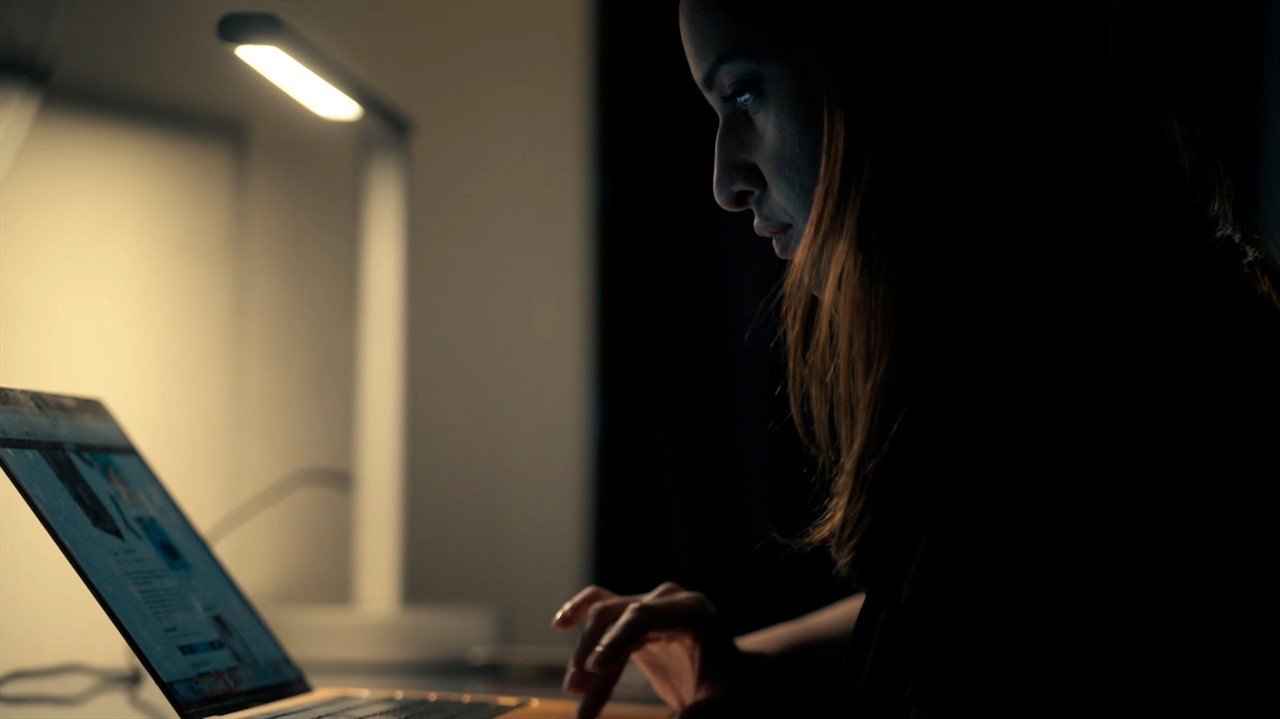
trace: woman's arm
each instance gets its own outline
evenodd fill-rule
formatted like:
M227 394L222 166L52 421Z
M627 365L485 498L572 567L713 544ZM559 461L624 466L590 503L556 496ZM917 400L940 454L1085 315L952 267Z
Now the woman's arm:
M798 702L794 709L816 716L825 716L832 708L826 703L837 698L831 695L832 688L840 685L848 656L850 639L866 595L860 592L806 615L738 637L736 643L749 662L757 666L757 670L750 673L771 677L770 684L791 688L786 692Z
M849 640L865 598L865 593L858 593L825 607L792 620L777 624L737 638L736 642L741 651L784 657L794 657L798 659L829 659L825 663L838 665L843 661Z

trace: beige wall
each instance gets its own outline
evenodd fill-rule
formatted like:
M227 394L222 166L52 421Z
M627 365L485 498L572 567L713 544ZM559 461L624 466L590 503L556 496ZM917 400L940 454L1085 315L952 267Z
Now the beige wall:
M593 304L589 159L592 146L587 2L441 3L450 10L416 24L418 42L433 59L420 67L417 150L416 241L411 251L410 442L411 502L409 592L415 598L494 597L510 608L515 638L525 642L557 641L549 618L585 579Z
M212 25L225 10L276 10L399 103L415 123L410 362L410 600L481 601L502 607L516 643L564 642L547 627L551 613L585 579L591 368L589 5L585 0L210 2L78 3L54 77L53 97L96 97L139 112L103 112L98 105L52 104L39 118L0 194L0 384L103 396L197 524L205 526L237 501L286 473L307 467L351 469L357 129L316 121L243 68L212 40ZM6 481L0 491L0 671L43 661L112 661L117 656L109 626ZM350 595L347 497L314 490L295 495L218 546L233 573L254 599L339 601ZM81 639L90 625L103 645L86 657ZM171 116L230 119L206 125L172 121ZM47 598L55 593L71 603L49 612Z
M179 502L199 525L230 500L235 487L224 481L228 448L234 435L233 396L237 243L235 232L238 145L232 135L50 103L44 108L8 178L0 186L0 385L99 396L121 420L155 470L172 484ZM10 483L0 483L0 667L79 660L107 662L119 663L124 644Z

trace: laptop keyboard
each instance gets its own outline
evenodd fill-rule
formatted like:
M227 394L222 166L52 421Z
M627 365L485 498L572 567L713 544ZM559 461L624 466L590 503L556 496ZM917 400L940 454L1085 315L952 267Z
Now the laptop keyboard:
M501 716L516 707L501 706L484 702L464 702L445 700L377 698L339 698L266 716L261 719L488 719Z

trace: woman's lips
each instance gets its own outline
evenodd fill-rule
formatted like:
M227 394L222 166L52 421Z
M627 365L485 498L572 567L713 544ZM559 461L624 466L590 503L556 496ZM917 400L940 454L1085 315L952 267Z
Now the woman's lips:
M754 228L757 235L771 239L775 252L780 258L789 259L794 256L794 247L787 239L787 232L793 227L788 224L757 223Z

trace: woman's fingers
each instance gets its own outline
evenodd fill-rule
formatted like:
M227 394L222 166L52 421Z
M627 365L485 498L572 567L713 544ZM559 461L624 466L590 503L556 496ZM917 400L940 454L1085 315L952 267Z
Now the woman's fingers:
M696 638L715 613L704 596L685 591L674 583L665 583L645 595L624 597L595 586L584 589L562 607L555 617L554 625L563 629L581 626L582 632L566 673L564 686L566 693L582 695L577 719L594 719L608 701L625 667L628 655L644 644L650 631L680 631Z
M601 601L614 598L618 595L596 586L589 586L581 591L562 606L553 619L553 626L563 629L568 629L578 624L585 616L592 606Z
M576 719L595 719L610 699L613 691L626 665L623 663L610 670L590 675L584 686L583 696L578 706Z
M582 590L562 606L553 619L553 626L563 629L570 629L581 621L595 604L620 596L610 591L594 585ZM647 599L668 595L683 590L673 582L666 582L647 594L630 597L634 601L643 601Z
M564 683L564 690L571 694L584 693L590 685L590 671L585 665L600 640L632 602L631 598L614 597L597 601L591 606L584 621L584 628L569 664Z
M596 586L589 586L581 591L562 607L553 619L553 625L561 629L570 629L586 621L586 625L567 667L563 682L563 689L566 693L575 695L587 693L592 678L583 666L592 649L613 619L623 611L626 601L609 591Z
M664 583L646 595L623 597L595 586L586 588L562 607L556 618L556 627L569 628L579 624L583 625L583 631L567 668L564 684L565 692L572 694L583 694L590 689L593 671L585 665L596 649L602 638L629 606L643 603L682 592L681 588L673 583Z
M677 632L691 635L701 641L708 636L716 617L715 610L707 598L700 593L679 591L665 594L645 601L626 604L592 650L585 664L586 669L593 672L604 671L623 664L629 655L643 644L653 633Z

